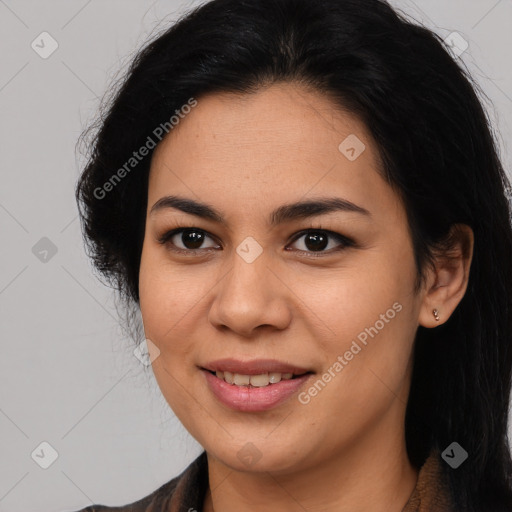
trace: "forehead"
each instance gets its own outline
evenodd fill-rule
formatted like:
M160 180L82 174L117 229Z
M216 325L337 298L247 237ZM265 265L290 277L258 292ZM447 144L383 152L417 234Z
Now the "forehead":
M185 115L156 148L151 163L148 207L165 194L178 193L185 195L224 201L237 197L239 204L254 208L294 201L308 195L339 195L368 209L378 207L384 208L397 201L393 192L377 171L380 162L376 146L364 124L355 116L342 110L326 96L293 84L286 83L269 86L251 94L216 93L199 98L195 107Z
M320 160L328 156L338 155L338 145L352 133L366 142L366 156L375 159L374 148L364 124L355 116L345 111L323 94L292 83L278 83L249 94L213 93L200 98L197 105L176 124L164 141L156 150L157 154L164 152L168 143L175 139L174 150L183 144L197 152L197 158L217 148L223 151L215 157L225 158L251 152L258 154L260 162L279 156L278 161L297 159L304 155ZM258 153L263 147L267 151Z

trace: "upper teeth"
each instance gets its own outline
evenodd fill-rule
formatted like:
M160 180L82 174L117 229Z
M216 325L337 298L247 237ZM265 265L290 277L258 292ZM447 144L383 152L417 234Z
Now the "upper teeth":
M284 373L274 372L257 375L246 375L224 371L216 371L216 376L230 384L234 384L240 386L247 386L250 384L255 387L262 387L280 382L283 379L291 379L293 375L292 373Z

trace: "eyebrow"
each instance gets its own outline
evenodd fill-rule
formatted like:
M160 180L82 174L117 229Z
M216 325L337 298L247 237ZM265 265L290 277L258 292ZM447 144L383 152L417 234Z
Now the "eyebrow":
M371 213L367 210L345 199L336 197L320 198L282 205L270 213L269 222L270 225L276 225L295 220L304 219L324 214L335 212L345 212L358 213L371 218ZM159 199L151 208L150 214L170 208L179 210L185 213L226 225L226 223L221 213L211 206L191 199L178 196L166 196Z

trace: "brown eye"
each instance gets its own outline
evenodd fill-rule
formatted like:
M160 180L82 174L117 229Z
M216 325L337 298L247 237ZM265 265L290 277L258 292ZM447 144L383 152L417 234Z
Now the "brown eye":
M200 249L209 249L217 247L219 246L214 244L207 246L203 245L207 239L212 239L205 231L195 228L180 228L165 233L158 239L159 243L169 246L173 250L180 252L192 251L196 251Z
M199 249L203 243L205 238L205 234L203 232L188 230L181 232L181 237L179 239L186 249Z
M304 244L308 250L317 251L321 251L325 249L329 241L329 237L322 233L309 233L305 235Z
M294 241L295 244L298 240L303 239L302 246L298 248L299 251L311 253L331 253L354 245L354 242L341 234L323 230L309 230L301 233ZM335 243L330 243L333 239ZM325 250L327 247L329 250Z

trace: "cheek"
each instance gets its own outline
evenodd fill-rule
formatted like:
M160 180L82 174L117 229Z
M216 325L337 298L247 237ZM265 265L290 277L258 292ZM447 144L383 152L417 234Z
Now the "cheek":
M157 250L145 249L142 254L139 278L140 307L146 336L158 346L163 361L166 367L171 364L177 364L178 359L172 356L187 354L192 350L193 340L192 334L196 329L198 318L207 315L205 297L213 285L211 273L192 264L190 269L170 262Z
M332 417L341 417L346 428L345 435L351 436L378 421L399 397L403 404L407 401L407 379L415 330L414 305L410 303L410 297L399 287L389 286L390 281L370 282L364 292L359 286L362 281L356 280L352 282L347 280L342 284L343 292L334 287L317 300L324 301L325 309L318 308L335 335L330 332L328 336L318 336L315 341L319 352L323 354L324 366L317 378L324 381L325 385L315 379L301 397L301 403L307 403L305 410L309 410L312 423L323 424L330 433L323 432L324 436L334 439L341 435L337 430L339 425L333 424Z
M140 307L146 336L157 346L160 352L158 357L152 362L152 369L159 387L172 410L180 413L180 417L187 416L186 412L190 406L186 399L181 382L187 381L185 373L194 368L192 364L188 364L188 358L192 351L193 346L191 334L194 328L191 324L195 310L200 304L197 289L190 277L185 279L183 274L176 267L172 268L158 252L144 248L141 259L139 278Z
M337 404L366 404L377 409L400 389L407 374L417 322L417 312L412 287L415 275L415 269L412 254L403 249L399 255L374 252L371 258L367 258L363 266L355 266L317 282L314 287L310 287L308 304L321 320L315 340L324 361L325 371L330 368L336 376L325 397ZM306 293L306 282L300 293Z
M145 242L142 253L139 276L139 286L140 304L145 326L149 330L154 332L160 328L168 328L171 323L187 305L194 293L194 286L180 278L180 273L177 267L171 267L160 254L160 250L149 246ZM188 293L184 293L186 287Z
M411 285L414 275L413 268L409 261L394 262L376 253L373 258L366 258L364 264L340 270L332 270L320 277L316 275L310 279L303 279L300 288L293 289L304 301L311 312L305 311L308 317L312 317L311 311L317 315L316 324L326 333L323 342L329 344L324 347L329 353L328 345L336 344L336 348L342 349L339 339L350 345L351 340L372 326L377 323L379 334L396 328L403 329L402 318L411 315L404 312L413 298ZM399 313L396 309L403 309ZM322 338L318 340L322 344ZM364 340L364 335L360 337Z

